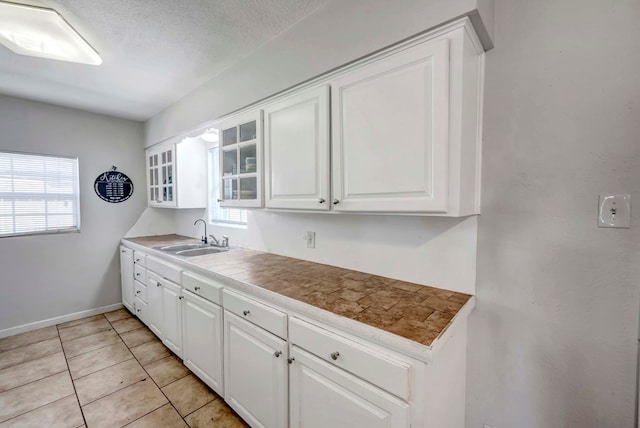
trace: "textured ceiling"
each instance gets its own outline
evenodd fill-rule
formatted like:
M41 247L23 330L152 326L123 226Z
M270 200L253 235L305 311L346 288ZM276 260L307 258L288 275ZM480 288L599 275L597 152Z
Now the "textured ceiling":
M21 56L0 45L0 94L14 96L137 120L145 120L159 112L319 8L330 0L26 0L17 2L55 9L98 51L104 61L100 67Z

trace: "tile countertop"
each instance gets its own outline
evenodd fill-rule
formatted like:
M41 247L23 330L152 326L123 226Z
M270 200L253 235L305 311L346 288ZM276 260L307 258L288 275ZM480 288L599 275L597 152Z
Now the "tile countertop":
M431 348L453 322L463 311L468 313L476 300L470 295L351 270L248 249L236 248L228 252L185 258L175 256L153 249L158 246L197 241L193 238L177 235L161 235L146 237L126 238L122 240L153 250L149 254L158 254L186 266L194 265L207 272L213 272L241 283L260 288L365 324L401 337L426 347Z

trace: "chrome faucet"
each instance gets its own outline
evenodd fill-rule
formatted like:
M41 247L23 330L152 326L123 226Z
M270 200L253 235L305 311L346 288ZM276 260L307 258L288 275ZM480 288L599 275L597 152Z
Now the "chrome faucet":
M209 237L213 242L211 245L219 247L228 247L229 245L229 240L228 236L224 235L222 237L222 242L219 241L215 236L211 235L209 235Z
M194 226L199 222L203 222L204 228L204 235L201 239L202 243L206 244L208 243L207 236L207 224L205 220L203 219L198 219L194 222Z

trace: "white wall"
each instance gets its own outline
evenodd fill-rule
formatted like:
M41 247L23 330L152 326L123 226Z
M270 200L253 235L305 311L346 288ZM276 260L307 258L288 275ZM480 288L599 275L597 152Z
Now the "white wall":
M0 330L121 302L118 243L145 208L146 201L144 180L143 127L140 123L49 105L4 96L0 96L0 149L74 156L79 158L81 217L81 233L2 238L0 242ZM102 201L93 190L94 179L101 173L109 169L114 164L134 182L134 195L124 203L112 204Z
M230 237L230 245L254 249L404 280L473 294L475 290L476 240L477 217L455 219L447 218L356 215L309 214L249 211L247 230L233 228L209 226L208 231L218 237L224 234ZM197 218L206 218L204 210L178 210L175 217L177 233L198 238L203 234L202 224L192 225ZM312 249L307 248L305 237L307 231L316 231L316 247Z
M495 428L604 427L633 427L636 374L640 272L640 210L634 208L631 229L598 229L595 224L598 193L630 193L636 208L640 202L640 1L513 0L496 3L495 49L487 53L482 190L483 198L479 227L477 306L469 321L467 428L480 428L484 422Z

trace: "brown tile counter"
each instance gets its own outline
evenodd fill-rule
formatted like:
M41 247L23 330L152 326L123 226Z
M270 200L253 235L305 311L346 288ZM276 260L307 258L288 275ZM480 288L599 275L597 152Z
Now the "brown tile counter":
M445 331L461 308L470 300L470 295L402 281L327 265L246 249L234 249L228 252L192 257L182 260L204 269L287 297L397 335L429 347ZM129 238L124 240L149 248L184 242L194 242L193 238L177 235L163 235L147 237Z

